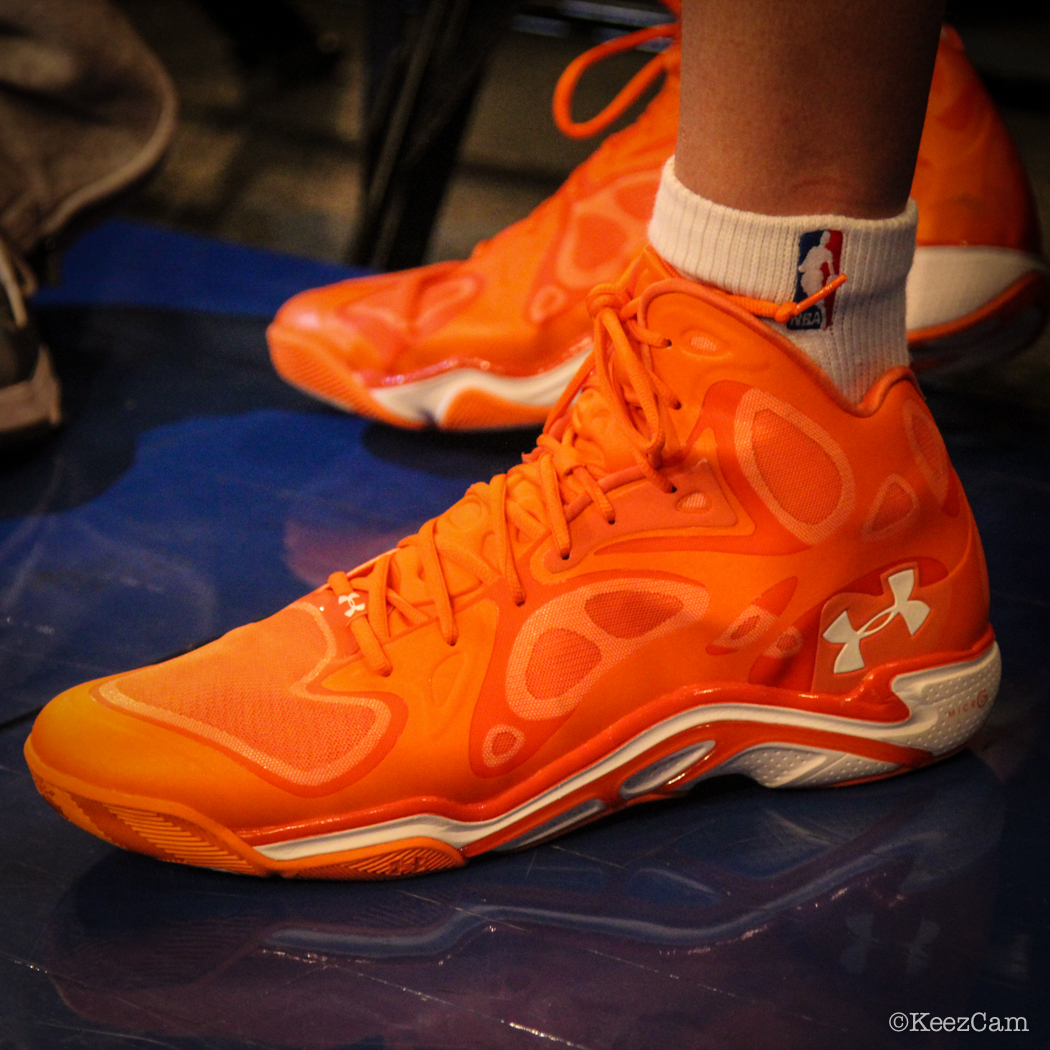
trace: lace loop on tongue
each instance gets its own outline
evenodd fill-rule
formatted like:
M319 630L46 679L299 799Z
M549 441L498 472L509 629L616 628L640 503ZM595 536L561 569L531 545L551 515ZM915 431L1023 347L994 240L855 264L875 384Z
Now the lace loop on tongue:
M549 452L539 458L539 474L545 503L548 510L551 529L561 559L567 559L571 551L571 540L557 473L554 462L553 453Z
M440 559L438 555L434 534L435 520L431 519L422 526L417 534L402 539L399 543L399 547L416 547L419 553L428 593L433 597L441 631L446 643L450 646L454 645L458 639L458 629L453 612L450 598Z
M593 362L597 386L619 422L621 432L636 452L639 466L657 485L668 492L674 486L658 472L666 439L660 407L660 401L677 407L678 400L668 386L653 372L651 348L670 345L667 339L646 327L640 314L641 300L630 298L622 285L603 284L596 287L587 298L588 309L595 321ZM633 399L641 410L647 433L639 429L631 415L625 390L613 372L614 364L626 381ZM632 338L638 347L637 352L632 344Z
M782 325L804 312L826 297L830 295L846 282L847 278L846 274L840 274L826 284L814 294L799 302L776 303L744 296L727 294L727 298L757 316L771 318Z
M587 121L575 122L571 115L572 98L577 84L587 68L610 55L629 50L653 39L676 37L680 31L677 22L649 27L603 42L574 59L561 74L554 91L552 110L556 125L563 134L573 138L587 138L603 130L621 116L659 76L670 68L676 60L665 51L655 56L630 80L601 112Z
M490 512L494 527L494 534L498 563L510 586L512 597L518 606L525 602L525 592L515 565L508 530L507 514L503 511L507 504L506 490L507 486L507 475L496 475L489 484Z

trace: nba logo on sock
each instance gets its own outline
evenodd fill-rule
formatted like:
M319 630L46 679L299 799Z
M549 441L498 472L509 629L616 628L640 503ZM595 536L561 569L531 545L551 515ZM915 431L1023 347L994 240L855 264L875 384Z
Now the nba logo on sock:
M816 293L839 274L843 236L840 230L817 230L800 235L796 283L794 302L799 303ZM834 302L837 293L833 291L829 295L787 322L786 327L791 330L823 330L831 327Z

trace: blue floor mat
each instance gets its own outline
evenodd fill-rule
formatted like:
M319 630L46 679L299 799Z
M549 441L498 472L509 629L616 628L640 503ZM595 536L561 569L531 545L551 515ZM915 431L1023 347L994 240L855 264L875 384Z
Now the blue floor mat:
M327 577L384 549L532 446L535 430L471 436L403 432L332 411L283 384L270 367L263 336L269 315L295 290L349 275L347 270L127 223L110 223L84 238L69 255L64 284L40 297L40 318L63 381L68 424L48 441L3 467L0 500L0 1048L281 1047L326 1050L409 1048L842 1048L1042 1045L1050 1041L1050 846L1050 764L1045 723L1050 666L1050 443L1044 422L941 391L930 399L984 535L993 591L993 619L1004 655L1004 685L990 725L971 750L919 774L845 790L775 793L732 778L699 786L686 801L640 808L533 850L481 860L462 870L387 885L268 882L162 864L112 848L59 819L37 794L19 753L34 711L67 685L190 649L238 624L268 615ZM921 1031L941 1015L992 1028L998 1017L1024 1018L1030 1035ZM919 1031L895 1034L890 1016L919 1013Z

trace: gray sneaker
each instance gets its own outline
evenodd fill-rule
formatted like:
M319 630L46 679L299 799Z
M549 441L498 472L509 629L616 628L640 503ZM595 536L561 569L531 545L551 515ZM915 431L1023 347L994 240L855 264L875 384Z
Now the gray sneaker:
M61 421L60 390L49 355L27 311L25 297L33 288L33 278L28 268L0 238L0 451L5 451L53 428Z
M61 421L60 394L50 358L25 307L37 284L27 258L43 273L51 268L61 247L84 225L147 176L156 167L171 140L176 124L177 98L167 73L121 12L107 0L0 0L0 452L49 430Z

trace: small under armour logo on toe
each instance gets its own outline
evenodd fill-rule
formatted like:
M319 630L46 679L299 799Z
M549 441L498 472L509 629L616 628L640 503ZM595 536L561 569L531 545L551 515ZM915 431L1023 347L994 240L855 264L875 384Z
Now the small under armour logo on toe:
M352 618L355 614L365 611L366 606L360 595L355 591L351 591L350 593L338 596L338 602L341 604L348 604L349 608L345 611L344 615L348 618Z

